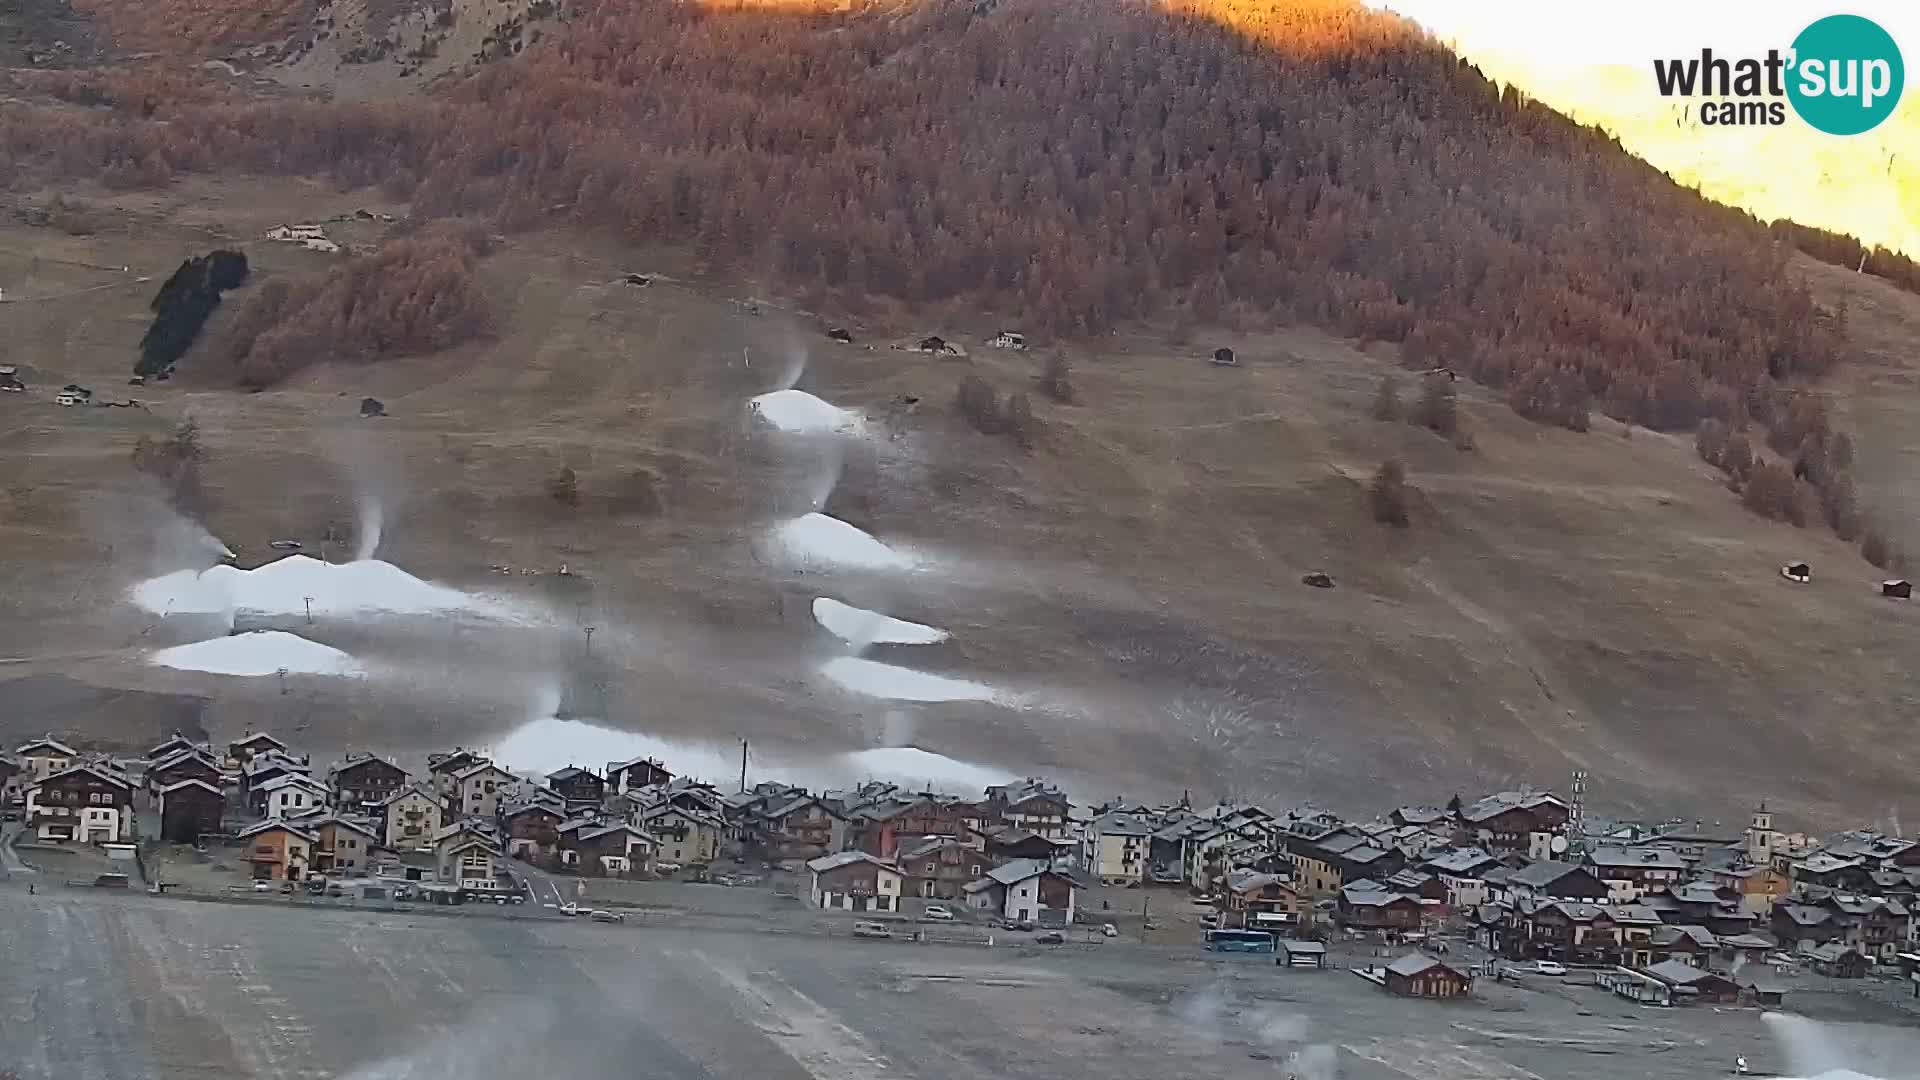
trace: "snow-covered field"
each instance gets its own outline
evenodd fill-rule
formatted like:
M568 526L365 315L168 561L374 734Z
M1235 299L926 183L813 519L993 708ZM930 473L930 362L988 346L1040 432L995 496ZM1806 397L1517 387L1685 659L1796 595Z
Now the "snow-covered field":
M779 430L792 433L809 434L839 432L858 435L864 428L864 420L858 413L838 407L807 392L795 389L785 389L757 396L749 401L749 410Z
M909 569L915 565L915 560L889 547L868 533L848 523L822 513L814 512L785 522L774 531L773 539L780 552L791 561L805 564L839 566L869 569Z
M841 657L827 662L820 669L822 675L835 684L851 692L870 697L914 702L994 701L1004 696L990 686L974 681L942 676L853 657Z
M812 605L813 616L820 625L846 642L859 646L874 644L933 644L945 641L951 636L947 630L895 618L871 610L855 607L831 598L821 597L815 599Z
M262 630L217 638L155 651L147 658L150 664L176 669L232 676L255 677L287 673L361 677L366 672L350 654L284 631Z
M202 571L182 570L138 583L128 592L131 601L153 614L221 614L298 615L310 612L315 615L347 615L363 613L428 614L466 613L494 616L502 614L498 605L418 578L380 559L334 564L303 555L293 555L248 571L225 564Z

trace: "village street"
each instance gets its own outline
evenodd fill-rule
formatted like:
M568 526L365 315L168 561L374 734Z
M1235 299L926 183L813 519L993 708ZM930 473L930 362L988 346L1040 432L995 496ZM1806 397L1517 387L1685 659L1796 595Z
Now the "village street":
M0 940L7 941L7 963L0 966L0 1058L31 1078L523 1076L763 1077L767 1080L859 1080L876 1077L1164 1080L1169 1074L1269 1078L1297 1067L1301 1077L1359 1080L1532 1080L1539 1077L1696 1078L1726 1072L1735 1054L1746 1054L1762 1075L1784 1066L1754 1010L1646 1010L1591 988L1489 986L1472 1003L1394 999L1345 971L1284 972L1267 959L1210 960L1198 951L1124 944L1046 950L923 945L814 936L604 925L571 920L461 918L187 901L134 895L0 887ZM1920 1050L1920 1032L1876 1025L1853 1030L1907 1054ZM1835 994L1829 1019L1883 1020L1872 1007ZM1319 1070L1317 1054L1338 1062L1338 1073Z

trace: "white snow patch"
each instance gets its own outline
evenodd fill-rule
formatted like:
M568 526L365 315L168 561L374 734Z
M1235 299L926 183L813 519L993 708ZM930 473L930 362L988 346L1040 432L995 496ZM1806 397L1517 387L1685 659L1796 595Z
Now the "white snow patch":
M914 560L894 550L859 528L825 514L814 512L786 522L775 531L774 539L786 556L796 562L840 565L876 569L905 569L914 565Z
M305 555L293 555L248 571L224 564L201 572L182 570L137 584L128 593L134 603L155 614L212 614L244 612L266 615L306 614L309 602L314 615L346 615L369 612L424 614L459 612L497 614L494 606L456 590L424 581L384 561L370 559L334 565Z
M225 675L254 677L274 675L282 671L290 673L362 677L367 673L349 653L283 631L262 630L158 650L149 656L148 662L155 666Z
M752 398L748 405L750 410L779 430L794 433L824 433L837 432L859 434L864 425L863 418L856 412L838 407L807 392L795 389L783 389Z
M737 748L669 740L648 734L614 729L587 721L565 720L549 716L522 725L492 749L492 756L506 768L523 773L547 774L570 765L600 769L610 762L621 762L644 756L658 758L677 774L729 785L737 781L740 761ZM755 750L750 761L750 782L771 780L819 789L877 779L906 784L952 785L963 794L1008 780L1011 774L912 747L895 747L816 757L782 757Z
M979 682L937 675L854 657L841 657L828 662L819 669L825 677L845 690L872 697L915 702L992 701L1002 696L991 687Z
M964 790L983 790L989 786L1008 782L1012 777L1006 773L914 747L894 747L868 750L846 755L846 761L863 776L913 784L926 784L932 786L951 786Z
M815 598L812 607L813 616L820 625L848 643L861 646L878 643L897 644L932 644L946 641L951 635L944 629L898 619L873 611L852 606L831 598Z

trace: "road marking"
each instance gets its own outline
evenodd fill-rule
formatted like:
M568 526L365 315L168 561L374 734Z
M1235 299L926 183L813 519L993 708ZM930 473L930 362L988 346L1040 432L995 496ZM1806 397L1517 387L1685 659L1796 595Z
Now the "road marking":
M829 1011L770 972L756 972L750 977L744 971L722 966L706 953L696 951L691 954L734 990L745 1007L746 1019L765 1034L780 1049L818 1080L865 1080L906 1075L895 1071L863 1036L840 1021Z

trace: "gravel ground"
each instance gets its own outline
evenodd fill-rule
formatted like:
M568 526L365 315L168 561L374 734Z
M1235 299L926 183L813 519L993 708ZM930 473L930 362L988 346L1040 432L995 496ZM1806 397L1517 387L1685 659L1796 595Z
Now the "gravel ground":
M1763 1075L1785 1067L1754 1010L1643 1010L1589 988L1483 986L1474 1002L1438 1003L1395 1000L1346 972L1288 973L1263 960L1214 961L1195 951L1120 943L1053 950L920 945L804 935L595 924L563 919L442 917L193 901L0 887L0 1064L27 1079L262 1077L763 1077L767 1080L861 1080L882 1077L1164 1080L1171 1076L1379 1080L1533 1080L1564 1077L1692 1080L1726 1072L1739 1052ZM1837 994L1823 1004L1830 1019L1879 1020L1848 1025L1848 1041L1920 1050L1920 1035L1866 1003L1837 1012Z

